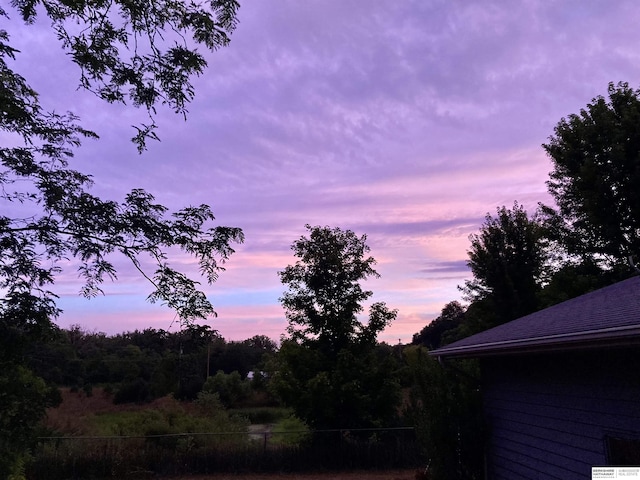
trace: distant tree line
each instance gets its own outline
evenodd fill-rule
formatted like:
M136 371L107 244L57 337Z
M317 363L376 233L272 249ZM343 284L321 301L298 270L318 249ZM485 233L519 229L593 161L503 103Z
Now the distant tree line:
M87 331L79 326L58 330L52 341L31 344L27 355L29 367L40 377L50 384L82 390L91 395L93 386L101 386L112 392L116 403L145 402L170 394L179 399L193 400L202 389L209 375L219 379L229 376L248 383L249 372L253 372L254 387L265 390L259 379L265 369L266 356L276 353L277 344L262 334L243 341L227 341L218 335L208 326L191 325L178 332L150 328L108 336L104 333ZM221 383L219 391L226 401L230 398Z

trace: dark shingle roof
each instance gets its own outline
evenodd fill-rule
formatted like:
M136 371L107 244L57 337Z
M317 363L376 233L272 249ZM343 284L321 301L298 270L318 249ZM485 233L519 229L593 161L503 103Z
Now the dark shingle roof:
M580 349L640 343L640 277L634 277L629 279L572 299L461 340L433 351L431 355L441 357L476 357L480 356L513 354L537 351Z

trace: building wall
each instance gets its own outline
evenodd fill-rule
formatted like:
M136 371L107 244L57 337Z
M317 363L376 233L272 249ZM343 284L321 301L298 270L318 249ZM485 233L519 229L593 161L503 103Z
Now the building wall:
M590 478L591 466L608 464L606 444L607 435L625 439L640 439L640 349L524 356L511 356L482 359L483 394L488 433L487 469L489 479L558 479L565 480Z

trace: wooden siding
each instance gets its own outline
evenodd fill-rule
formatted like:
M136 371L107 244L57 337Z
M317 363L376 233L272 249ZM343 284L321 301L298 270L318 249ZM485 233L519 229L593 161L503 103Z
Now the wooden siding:
M589 478L592 465L607 465L605 442L607 434L640 439L640 351L636 349L530 356L496 357L482 360L483 394L489 439L487 456L488 464L488 478L493 480L542 479L560 479L564 480Z

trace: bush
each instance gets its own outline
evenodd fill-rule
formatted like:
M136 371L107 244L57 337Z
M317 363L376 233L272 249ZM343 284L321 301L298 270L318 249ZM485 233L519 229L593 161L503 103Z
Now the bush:
M203 385L203 381L201 377L197 375L190 375L181 379L179 385L178 389L175 393L176 398L183 400L192 400L196 399L199 392L202 391Z
M202 390L207 393L215 393L219 395L220 400L224 406L228 408L236 406L243 400L249 396L250 388L248 381L243 381L238 371L235 371L229 374L225 374L221 369L213 376L208 378L205 383Z
M303 421L292 415L279 421L274 427L272 431L272 441L284 445L299 445L303 442L308 440L311 438L311 434L307 425Z
M231 412L246 418L250 421L251 424L273 424L289 417L292 413L291 409L280 407L258 407L254 408L244 408L232 409Z
M151 394L148 382L138 377L137 379L122 383L113 400L113 404L132 403L144 403L151 400Z

